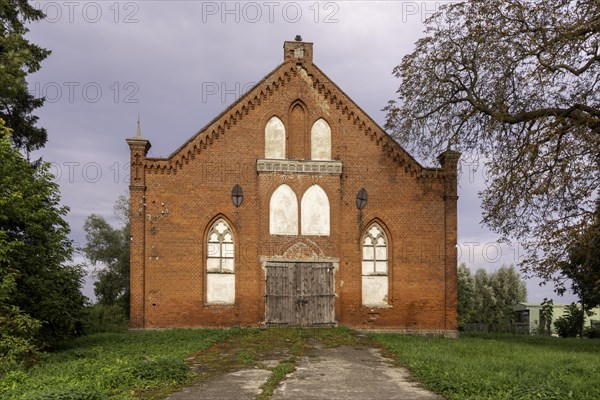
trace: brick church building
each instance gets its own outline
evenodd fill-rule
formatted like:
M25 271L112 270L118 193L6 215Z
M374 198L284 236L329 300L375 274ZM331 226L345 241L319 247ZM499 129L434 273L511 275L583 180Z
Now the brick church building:
M440 168L427 168L418 163L313 63L313 44L301 41L284 42L284 61L247 93L166 158L148 158L150 142L139 134L127 140L131 153L131 266L131 328L321 325L343 325L358 328L455 335L457 296L457 164L460 154L449 149L439 156Z

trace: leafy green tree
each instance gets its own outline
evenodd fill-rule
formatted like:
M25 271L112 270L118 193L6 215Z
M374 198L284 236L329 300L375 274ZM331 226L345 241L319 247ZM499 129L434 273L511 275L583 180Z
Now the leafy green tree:
M25 337L35 334L35 338L40 347L52 346L77 334L85 298L80 291L83 275L81 267L66 264L71 260L73 251L72 242L68 239L69 227L63 219L69 208L59 206L60 198L57 184L53 183L48 164L43 162L34 167L11 145L9 138L10 130L5 128L4 121L0 120L0 304L14 316L4 320L3 324L22 324ZM38 333L35 320L42 322ZM9 314L3 314L4 319Z
M469 322L474 320L476 311L475 306L476 299L475 294L475 281L469 269L465 263L461 263L458 268L457 275L458 297L458 304L457 308L459 329L464 327L465 323Z
M564 338L571 337L581 336L583 331L584 317L584 310L574 303L571 303L566 310L566 314L558 318L554 323L556 329L559 336Z
M480 268L476 270L474 275L475 285L475 305L474 316L476 322L484 323L489 325L493 317L492 313L495 303L495 299L493 290L490 284L490 277L484 269Z
M40 70L40 64L51 52L31 43L24 36L29 31L25 24L39 20L45 16L43 12L32 7L27 0L0 0L0 116L13 131L11 138L15 146L28 152L43 147L47 140L47 133L45 129L35 125L39 117L32 115L33 110L42 106L45 99L35 97L29 93L26 76Z
M491 275L490 280L490 285L494 294L495 301L494 308L494 319L491 321L499 327L511 327L514 322L514 313L513 306L517 303L526 301L527 295L526 286L513 266L508 267L502 266Z
M472 277L466 265L460 264L458 272L458 311L459 327L467 323L480 323L486 325L490 330L499 331L508 330L512 328L514 321L514 315L513 306L517 303L526 301L526 285L512 266L508 267L503 266L491 274L480 268Z
M589 313L592 308L600 305L600 201L599 199L594 218L594 222L590 227L579 234L575 242L569 249L568 260L560 264L560 268L563 275L571 280L571 288L574 294L577 295L584 310ZM560 288L558 294L563 294L566 288Z
M600 183L600 164L598 158L600 122L600 2L596 0L470 0L444 5L426 21L425 36L417 41L415 50L404 57L393 73L401 79L397 101L388 103L386 127L391 135L420 157L432 159L452 143L463 153L463 159L472 158L484 163L488 187L481 193L484 212L483 222L502 237L523 243L526 253L519 266L525 273L535 273L548 281L554 277L579 232L590 226Z
M87 217L84 226L87 241L84 251L91 264L95 267L96 281L94 285L94 291L100 305L119 305L125 313L129 316L129 263L130 235L128 199L124 196L120 196L115 205L115 211L122 224L121 228L114 228L101 216L94 214Z

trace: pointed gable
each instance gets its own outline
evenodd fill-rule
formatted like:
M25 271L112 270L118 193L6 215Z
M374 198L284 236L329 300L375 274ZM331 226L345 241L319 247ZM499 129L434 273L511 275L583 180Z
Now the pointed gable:
M260 107L289 86L294 81L300 80L311 87L320 102L337 111L342 116L353 123L373 145L379 146L382 152L407 172L417 177L436 175L439 170L435 168L424 168L390 136L313 63L313 44L309 42L295 41L286 41L284 45L284 61L244 95L215 118L166 158L156 157L146 159L145 167L149 172L174 173L203 151L209 151L211 145L223 135L227 135L234 126L247 117L257 112Z

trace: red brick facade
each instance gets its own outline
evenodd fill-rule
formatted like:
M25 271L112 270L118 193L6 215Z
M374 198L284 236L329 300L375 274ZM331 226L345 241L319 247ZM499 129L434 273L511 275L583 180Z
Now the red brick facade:
M335 323L358 328L391 329L412 332L436 332L452 336L456 331L457 165L459 154L450 150L440 155L441 168L422 167L312 63L312 43L286 41L284 62L246 94L167 158L148 158L149 141L139 136L127 140L131 150L131 328L243 326L259 326L265 322L265 261L276 259L312 258L332 261L335 266ZM270 200L274 191L285 182L298 198L298 219L301 224L300 200L309 187L317 183L328 196L330 211L330 235L270 235ZM209 230L220 217L229 225L234 238L235 298L233 304L208 304L207 299L207 243ZM388 288L385 307L362 306L362 246L366 231L374 221L384 230L387 241ZM258 164L265 160L265 124L275 115L284 123L286 138L286 160L305 160L291 167ZM311 125L322 117L331 127L331 162L311 163ZM366 208L358 210L355 198L362 187L369 193ZM232 201L232 188L239 184L243 191L243 203L237 208ZM299 167L318 171L293 171ZM263 171L272 168L288 171Z

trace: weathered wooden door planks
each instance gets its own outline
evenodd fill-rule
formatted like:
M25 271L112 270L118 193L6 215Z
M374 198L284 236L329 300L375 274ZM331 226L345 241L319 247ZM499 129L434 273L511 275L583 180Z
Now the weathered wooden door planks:
M334 294L333 267L331 263L317 262L313 263L301 262L278 262L276 263L268 263L266 267L266 293L265 324L270 325L294 325L309 326L334 324Z

